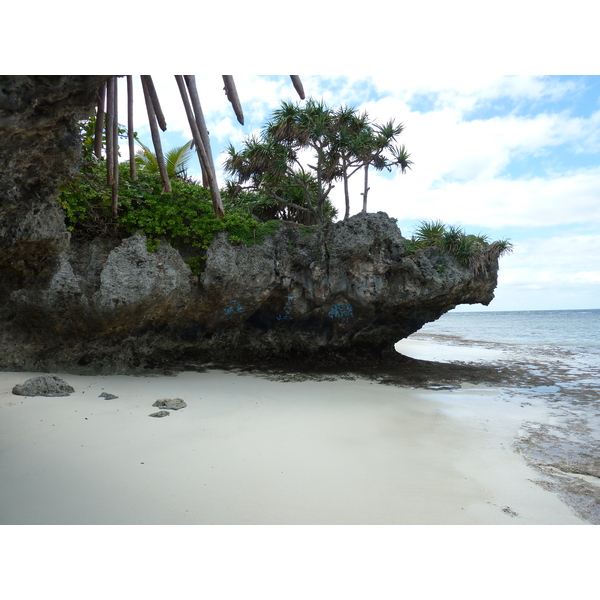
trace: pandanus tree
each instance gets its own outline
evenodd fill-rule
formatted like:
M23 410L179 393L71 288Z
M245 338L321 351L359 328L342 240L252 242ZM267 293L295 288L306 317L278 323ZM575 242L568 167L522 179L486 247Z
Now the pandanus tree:
M367 212L368 178L369 167L372 167L379 171L385 169L390 170L394 167L399 167L404 174L412 163L404 146L395 145L396 138L405 130L403 124L396 124L393 119L383 125L376 124L371 121L366 113L358 113L356 109L347 107L342 107L333 113L332 144L333 151L338 155L344 187L345 211L345 218L349 218L350 206L349 178L360 170L364 170L363 206L362 211Z
M225 165L226 171L237 178L237 184L263 193L272 199L302 212L310 214L316 223L323 221L325 205L337 174L337 165L331 162L327 133L329 125L329 110L322 104L309 99L304 108L285 101L265 126L260 136L254 135L245 140L239 152L230 144ZM302 201L290 200L298 198L298 191L302 192ZM306 164L309 159L314 165Z
M393 121L378 126L369 120L368 115L353 108L342 107L337 110L330 109L323 102L308 99L304 107L284 101L263 129L261 135L248 138L239 152L230 144L225 165L226 172L237 178L237 184L264 193L271 198L312 214L317 222L323 221L325 204L336 181L343 180L346 211L345 218L349 216L350 207L349 178L361 169L365 169L365 185L363 195L363 210L366 211L368 187L368 169L372 166L378 170L399 166L403 173L412 163L404 146L393 145L404 126ZM287 190L303 190L305 202L299 205L297 201L292 204L287 194L281 193Z

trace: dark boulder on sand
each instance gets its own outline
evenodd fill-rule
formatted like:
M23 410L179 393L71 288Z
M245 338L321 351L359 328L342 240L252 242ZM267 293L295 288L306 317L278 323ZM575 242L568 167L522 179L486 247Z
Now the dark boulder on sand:
M169 411L163 410L156 412L149 415L151 417L158 418L162 418L170 415Z
M14 386L12 393L16 395L27 396L40 396L55 397L66 396L75 391L73 387L59 377L52 375L42 375L28 380L21 384Z
M151 406L163 409L174 410L179 410L188 406L185 401L179 398L175 398L173 399L160 399L154 402L155 403Z

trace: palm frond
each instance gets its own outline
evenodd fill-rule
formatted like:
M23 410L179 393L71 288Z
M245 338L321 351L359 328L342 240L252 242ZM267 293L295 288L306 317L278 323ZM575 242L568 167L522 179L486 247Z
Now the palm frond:
M169 176L181 176L186 174L188 165L193 155L192 145L194 140L190 140L185 144L179 147L176 147L168 151L165 155L165 159Z
M185 175L189 162L193 155L192 145L193 141L192 140L181 146L173 148L164 154L168 177L172 177ZM138 151L135 156L136 165L139 171L152 174L159 173L158 161L155 153L147 146L137 139L136 141L142 148Z

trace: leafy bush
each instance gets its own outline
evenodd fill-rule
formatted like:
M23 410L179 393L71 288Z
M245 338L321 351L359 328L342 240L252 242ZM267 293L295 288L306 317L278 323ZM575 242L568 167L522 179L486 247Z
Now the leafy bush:
M110 188L106 184L106 162L88 154L77 177L62 189L59 199L65 211L67 227L78 239L91 239L97 236L119 238L141 231L147 236L149 250L155 250L162 237L176 247L184 244L200 250L206 250L217 232L227 232L230 242L249 245L262 242L265 234L273 233L279 222L273 221L262 222L243 209L237 210L231 203L226 217L219 219L215 217L209 191L192 180L174 177L171 182L173 188L171 193L162 193L162 184L158 175L139 173L136 181L130 180L128 163L120 163L119 168L119 215L115 220L111 214ZM197 271L199 267L197 260L194 264Z
M232 206L236 211L245 212L263 221L276 220L293 222L305 225L315 224L315 219L312 213L304 211L299 207L308 208L308 204L304 189L298 186L282 186L275 188L279 199L273 198L262 192L244 189L228 180L226 189L222 191L223 202L226 213ZM337 215L337 210L329 199L325 199L323 205L323 220L330 223ZM307 177L307 185L312 188L316 188L316 182Z
M92 238L97 236L112 237L119 234L116 222L111 215L111 189L106 184L107 173L106 162L96 158L91 152L84 161L77 176L67 184L62 187L59 200L65 212L67 229L77 238ZM120 167L120 177L123 171Z
M227 212L224 218L218 219L214 216L210 192L185 175L185 170L176 169L171 180L172 192L163 195L160 177L150 169L139 169L135 181L131 181L128 162L119 163L119 182L118 186L119 206L117 219L112 217L111 206L111 188L107 184L107 169L106 160L95 157L93 145L93 133L95 129L95 117L80 123L83 160L77 176L61 189L59 200L65 212L66 226L75 238L90 239L100 236L120 239L140 230L147 235L149 249L155 249L162 237L175 246L184 244L204 251L210 244L216 232L226 231L232 243L247 244L261 243L265 234L272 233L279 223L268 219L258 219L253 210L248 210L244 202L224 193L228 201ZM181 158L186 159L189 143L174 153ZM247 193L246 204L260 201L255 196ZM123 136L126 131L120 128L118 133ZM150 157L151 151L146 148L146 152Z
M245 213L231 210L221 219L215 217L209 190L194 182L185 182L174 178L172 182L173 192L166 194L161 193L161 184L159 178L153 178L153 187L140 198L122 197L121 203L122 215L119 220L129 234L141 229L146 234L151 248L156 247L160 239L164 237L174 246L183 244L202 249L207 249L216 232L227 231L230 242L249 245L262 242L265 233L272 233L276 224L270 223L263 223Z

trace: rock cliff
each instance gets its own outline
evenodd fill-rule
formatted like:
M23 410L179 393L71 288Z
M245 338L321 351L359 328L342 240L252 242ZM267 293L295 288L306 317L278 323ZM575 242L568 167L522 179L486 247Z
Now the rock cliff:
M9 290L25 285L39 285L50 276L58 253L68 247L68 236L62 211L56 199L59 186L70 178L78 168L81 143L78 122L92 111L96 97L96 89L103 78L91 76L0 76L0 273L0 292L4 297Z
M461 303L490 303L497 281L498 260L490 261L476 275L433 247L408 256L398 224L383 213L359 215L306 235L306 228L285 223L262 244L248 247L229 244L224 234L218 234L208 251L205 270L195 277L178 251L163 242L155 253L148 252L144 235L137 234L120 242L100 239L84 243L71 242L56 198L60 184L67 180L77 166L79 147L77 121L90 112L100 77L0 78L0 172L0 370L63 370L97 372L126 372L134 369L168 367L180 363L262 364L281 359L311 364L362 362L392 353L394 344Z
M60 250L51 275L43 284L22 286L4 299L1 311L2 369L70 369L98 372L125 372L132 369L166 367L184 362L232 364L237 363L265 364L282 359L314 364L349 363L374 359L392 351L395 343L460 303L490 302L496 282L497 263L493 262L477 277L449 256L429 248L407 256L399 227L386 214L380 213L353 217L307 236L299 226L284 224L262 244L248 247L229 244L224 233L217 236L209 249L205 269L201 276L194 276L178 251L163 242L155 253L148 252L145 237L139 233L118 243L99 239Z

